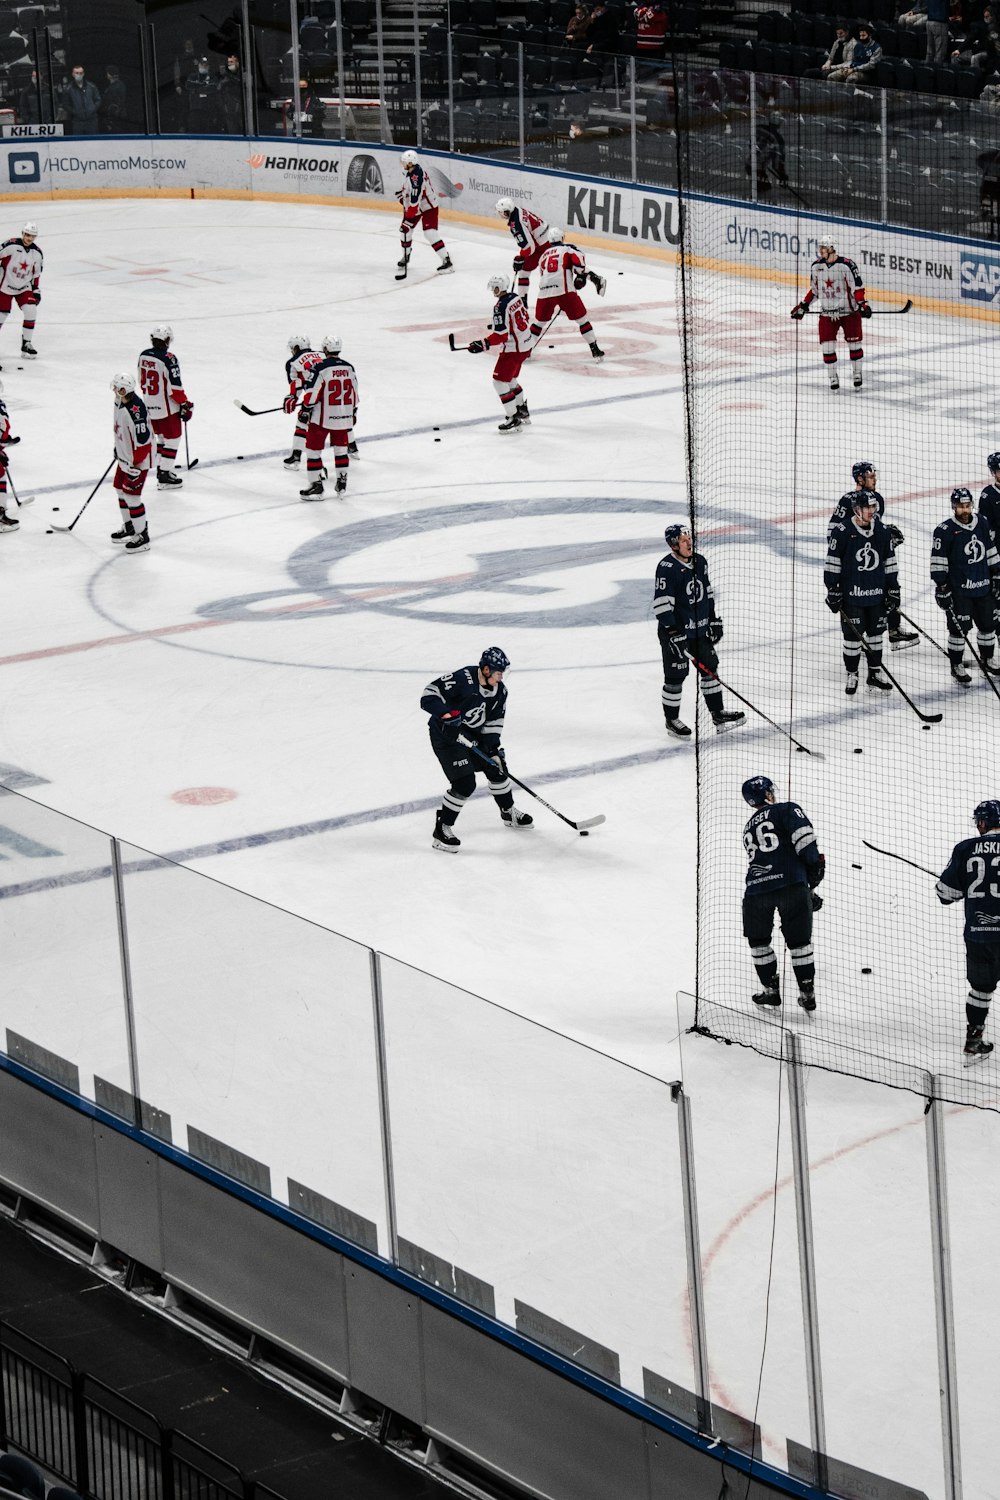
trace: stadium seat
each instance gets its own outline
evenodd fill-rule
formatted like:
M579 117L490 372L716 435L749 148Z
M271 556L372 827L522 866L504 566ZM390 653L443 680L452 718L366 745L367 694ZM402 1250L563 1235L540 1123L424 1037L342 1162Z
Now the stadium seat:
M21 1456L5 1452L0 1455L0 1486L14 1495L23 1497L27 1500L45 1500L45 1484L39 1471L31 1462Z

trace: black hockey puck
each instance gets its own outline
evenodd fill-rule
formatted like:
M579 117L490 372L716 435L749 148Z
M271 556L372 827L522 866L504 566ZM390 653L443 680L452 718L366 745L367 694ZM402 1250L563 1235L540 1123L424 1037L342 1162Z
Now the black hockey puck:
M552 344L551 343L548 347L549 349L553 349L555 346Z
M858 870L862 869L862 865L857 863L852 863L852 868Z
M440 429L437 425L432 428L432 431L436 432L440 431Z
M927 724L924 724L921 726L923 730L929 730L931 726Z
M242 455L237 455L237 460L241 462L244 458L244 456Z
M47 529L45 534L53 534L53 533L51 529Z
M442 440L440 438L436 438L435 437L434 442L438 443Z
M589 836L589 830L579 830L580 836Z
M863 753L862 747L854 747L854 753L859 754Z
M862 967L861 973L865 975L871 975L872 971L871 967Z
M60 508L61 507L55 506L52 507L53 513L57 512Z

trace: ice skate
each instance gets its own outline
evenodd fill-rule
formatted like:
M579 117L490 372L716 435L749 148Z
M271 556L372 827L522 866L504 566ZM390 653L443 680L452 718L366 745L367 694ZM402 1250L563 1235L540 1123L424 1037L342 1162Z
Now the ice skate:
M890 646L893 651L903 650L916 645L919 640L918 632L908 632L901 627L889 630L889 637Z
M776 1007L781 1005L781 997L779 988L776 983L774 986L766 986L760 991L752 995L753 1002L760 1007Z
M521 430L522 424L519 416L516 411L504 419L503 423L498 424L498 431L507 433Z
M829 381L831 391L839 391L840 385L838 373L835 371L830 374Z
M816 1000L815 996L814 983L810 982L804 982L800 985L797 1002L803 1010L810 1013L815 1011L816 1007Z
M181 486L183 481L173 470L157 468L157 488L161 490L168 489Z
M296 468L301 464L302 453L298 450L293 450L283 461L284 466L288 469Z
M857 693L859 682L859 676L857 672L848 672L845 687L845 693L849 696L853 696Z
M437 274L447 274L453 272L454 268L450 255L446 254L444 260L440 262L436 270Z
M892 691L892 685L884 675L881 668L871 668L867 674L866 683L868 687L877 689L883 691Z
M325 499L324 490L323 479L317 478L309 485L299 492L302 499L310 501Z
M356 441L350 440L348 446L348 453L351 458L356 459L359 457L358 448Z
M990 1054L994 1049L994 1044L983 1040L983 1026L974 1027L969 1025L964 1048L964 1054L967 1066L970 1061L980 1060Z
M126 541L124 551L132 553L148 550L150 545L148 530L144 528L141 532L136 532Z
M861 368L856 368L853 373L853 388L856 390L861 388L863 384L863 378Z
M516 830L532 828L533 824L532 816L519 810L515 806L510 809L501 812L501 818L505 827Z
M690 727L677 717L665 717L665 726L670 733L676 737L681 738L686 738L690 737L692 732Z
M964 687L970 687L972 679L970 674L966 668L964 662L952 662L950 669L952 678L955 682Z
M450 828L444 826L439 815L436 820L432 840L432 848L448 852L456 852L460 847L461 842L453 833Z
M588 277L594 286L599 296L604 297L607 286L607 282L606 278L597 273L589 272Z
M342 472L336 475L335 490L336 494L341 494L346 493L348 481L348 476L346 472Z
M37 351L29 339L22 339L21 350L21 356L32 359L37 357Z
M7 515L5 510L0 507L0 534L7 532L12 532L18 530L20 524L18 519Z
M712 713L712 720L717 732L725 732L745 722L746 715L741 711L721 711Z
M519 419L522 426L530 425L531 418L528 406L526 402L521 402L516 409L516 414Z
M605 356L604 352L595 341L589 345L591 357L600 362Z
M129 542L136 534L131 523L126 523L121 529L111 534L110 539L114 544L124 544Z

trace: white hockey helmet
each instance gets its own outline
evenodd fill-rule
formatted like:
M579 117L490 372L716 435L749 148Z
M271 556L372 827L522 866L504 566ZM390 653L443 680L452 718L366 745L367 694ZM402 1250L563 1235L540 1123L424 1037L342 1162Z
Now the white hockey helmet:
M404 170L408 170L418 164L418 156L416 152L412 150L407 150L402 153L400 157L400 165Z
M21 232L22 237L27 236L34 238L38 236L38 229L37 224L33 221L28 221L23 226Z
M549 226L548 233L549 243L556 244L561 244L564 240L564 231L559 226Z
M835 254L837 253L835 244L831 237L827 236L819 240L817 248L820 251L827 248Z
M515 205L511 199L505 197L498 200L495 207L496 214L505 218L514 211Z
M131 394L135 392L135 380L133 376L126 373L122 372L114 375L111 380L110 387L117 396L123 391L127 394Z
M307 350L311 347L309 337L302 333L298 333L289 337L287 345L288 349L293 353L297 350Z
M173 337L173 331L171 325L156 325L151 329L150 336L153 341L159 341L169 344Z
M495 296L506 292L509 288L508 276L502 273L495 273L488 278L486 286Z
M341 351L342 341L340 337L331 335L325 335L321 342L321 349L328 354L336 354Z

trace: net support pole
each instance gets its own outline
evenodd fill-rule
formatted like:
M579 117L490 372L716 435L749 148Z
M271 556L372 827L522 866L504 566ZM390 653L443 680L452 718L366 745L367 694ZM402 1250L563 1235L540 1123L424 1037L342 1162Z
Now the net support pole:
M292 75L291 88L293 132L298 139L302 137L302 92L300 87L301 75L301 62L299 42L299 25L298 0L289 0L289 9ZM337 32L339 41L339 22Z
M389 1090L387 1056L380 955L373 950L369 950L374 1040L378 1078L379 1115L387 1230L390 1256L393 1265L399 1264Z
M449 33L448 38L447 61L448 118L448 145L449 153L454 154L454 110L455 106L454 95L454 67L453 34Z
M750 111L749 126L750 141L749 145L750 161L750 186L751 202L758 202L757 116L757 105L756 74L751 72L749 76L749 107Z
M133 1123L138 1128L142 1128L138 1053L126 911L124 881L120 843L116 836L110 838L112 879L114 890L124 1006L130 1085L134 1114Z
M415 141L418 148L422 145L422 74L420 40L420 24L418 4L418 0L413 0L414 74L415 104Z
M883 87L880 92L880 116L881 132L880 155L880 189L881 219L882 223L888 223L888 123L887 90Z
M631 180L634 184L637 180L637 106L636 83L636 61L634 56L629 59L630 103L630 126Z
M703 1284L690 1102L681 1081L670 1084L672 1101L677 1105L680 1161L688 1276L689 1321L693 1355L699 1432L713 1433Z
M518 158L520 164L524 164L525 158L525 119L524 115L525 103L524 74L524 44L519 40L517 44L518 56Z
M791 1136L803 1323L811 1441L815 1467L814 1484L824 1493L828 1487L825 1420L816 1279L803 1068L798 1037L790 1031L785 1033L786 1053L786 1076L790 1109Z
M937 1335L938 1365L941 1408L943 1464L946 1500L960 1500L963 1495L959 1427L959 1409L954 1331L951 1254L948 1209L943 1106L937 1095L936 1078L928 1074L928 1105L925 1116L925 1125Z
M343 9L342 0L335 0L336 49L337 69L338 117L338 133L341 140L346 139L346 107L345 103L346 85L343 39Z
M255 58L253 36L250 22L248 0L242 0L241 9L242 31L242 78L243 114L245 134L249 136L254 134L254 100Z
M384 24L382 0L376 0L375 8L377 63L379 86L379 139L382 144L392 144L392 138L387 103L386 62L384 40ZM450 142L449 150L453 150L453 146Z

